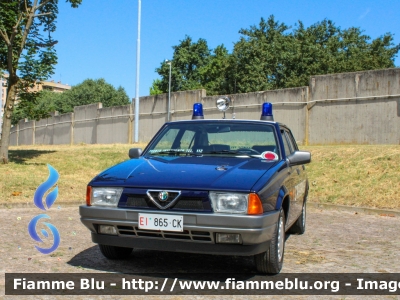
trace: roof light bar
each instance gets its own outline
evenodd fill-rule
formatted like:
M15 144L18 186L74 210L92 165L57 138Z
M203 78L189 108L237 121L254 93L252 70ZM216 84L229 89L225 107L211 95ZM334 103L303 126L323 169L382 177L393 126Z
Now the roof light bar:
M260 120L270 121L274 121L273 115L272 112L272 103L266 102L262 104L262 114Z
M203 111L203 107L201 103L194 103L193 107L193 111L192 120L197 119L204 119Z

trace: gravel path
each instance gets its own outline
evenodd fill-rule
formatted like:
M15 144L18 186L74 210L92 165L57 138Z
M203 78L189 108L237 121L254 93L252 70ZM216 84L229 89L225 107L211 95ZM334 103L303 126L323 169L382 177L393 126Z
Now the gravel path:
M3 244L0 249L1 291L4 296L4 273L17 272L111 272L136 273L161 272L220 273L254 273L253 259L249 257L238 257L203 255L136 250L128 261L108 261L100 253L97 246L91 242L89 231L81 224L77 207L59 207L46 212L52 218L48 222L56 226L60 232L61 240L59 248L51 255L43 255L34 248L35 243L29 236L27 226L30 220L41 212L35 208L0 209L0 221L1 227L0 240ZM398 216L378 215L308 208L307 213L307 229L305 234L301 236L292 235L287 239L284 265L282 273L400 273L400 239L396 238L400 223Z

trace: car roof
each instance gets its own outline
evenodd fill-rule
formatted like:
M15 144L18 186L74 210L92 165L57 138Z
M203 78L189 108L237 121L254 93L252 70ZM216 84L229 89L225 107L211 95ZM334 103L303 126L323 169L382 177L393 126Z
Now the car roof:
M283 127L289 128L284 124L279 122L271 121L260 120L240 119L196 119L192 120L181 120L166 122L165 124L187 123L197 122L206 123L210 121L215 122L215 121L220 122L230 122L247 123L252 122L250 123L265 124L270 124L274 125L276 124L280 126L285 126Z

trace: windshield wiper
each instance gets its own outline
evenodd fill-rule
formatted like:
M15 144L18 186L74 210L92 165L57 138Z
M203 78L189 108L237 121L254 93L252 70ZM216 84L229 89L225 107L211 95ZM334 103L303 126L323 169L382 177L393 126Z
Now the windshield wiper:
M238 155L250 157L258 157L250 154L244 153L244 151L226 150L213 150L215 151L203 152L201 153L204 154L221 154Z
M186 156L202 156L202 154L193 152L189 152L173 150L166 150L168 151L163 151L151 153L149 153L149 156L157 156L159 154L174 154L178 156L180 156L182 154Z
M203 154L237 154L237 151L227 150L212 150L214 151L203 152Z

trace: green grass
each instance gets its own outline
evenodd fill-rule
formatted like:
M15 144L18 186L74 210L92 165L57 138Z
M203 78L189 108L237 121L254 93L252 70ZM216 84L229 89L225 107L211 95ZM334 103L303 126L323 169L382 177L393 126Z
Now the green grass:
M344 145L342 146L305 146L301 149L312 152L312 163L306 167L308 174L310 185L309 201L315 202L381 208L400 209L400 197L398 193L400 189L400 145ZM10 163L6 165L0 165L0 203L33 203L33 196L37 187L48 178L47 163L59 171L60 177L58 182L59 192L57 202L73 202L85 200L86 186L89 181L101 171L117 163L128 159L128 150L132 147L143 147L146 145L118 145L86 145L64 146L23 146L10 148Z

